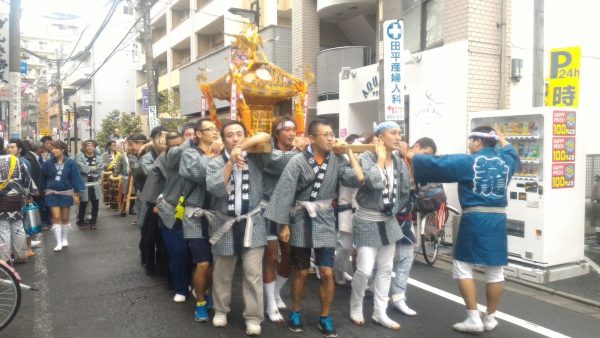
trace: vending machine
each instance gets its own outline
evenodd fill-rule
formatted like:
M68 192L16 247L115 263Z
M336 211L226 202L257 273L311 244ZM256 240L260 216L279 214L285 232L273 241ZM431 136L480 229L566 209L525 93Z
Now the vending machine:
M510 181L508 187L507 227L508 233L508 248L510 264L505 273L530 281L542 283L584 274L590 270L584 259L584 247L586 163L583 145L583 114L573 109L544 107L536 108L472 113L469 118L471 129L483 125L491 126L498 125L510 143L514 146L520 157L520 166Z

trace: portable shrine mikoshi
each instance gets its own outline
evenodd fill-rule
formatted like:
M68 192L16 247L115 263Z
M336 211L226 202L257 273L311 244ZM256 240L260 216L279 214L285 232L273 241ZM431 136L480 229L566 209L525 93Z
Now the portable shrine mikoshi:
M210 117L220 128L220 122L217 116L217 112L214 100L218 99L230 101L231 108L230 119L240 120L251 134L261 131L270 132L273 121L277 104L285 100L296 99L293 108L293 117L296 123L298 135L303 135L305 131L305 111L307 107L307 94L308 86L314 82L314 74L309 70L304 70L304 79L299 79L278 66L268 61L265 55L259 49L263 42L255 25L250 24L243 32L237 35L231 45L231 54L229 71L211 82L206 82L206 73L201 73L197 78L200 90L206 99Z

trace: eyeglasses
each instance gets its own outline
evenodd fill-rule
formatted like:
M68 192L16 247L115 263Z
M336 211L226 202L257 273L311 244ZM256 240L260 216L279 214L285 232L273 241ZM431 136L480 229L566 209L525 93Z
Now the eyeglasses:
M208 127L210 128L206 128L200 129L201 133L203 131L207 131L216 132L217 130L217 128L213 127Z
M329 133L315 134L313 135L316 136L324 136L326 138L334 138L336 137L334 133L332 132Z

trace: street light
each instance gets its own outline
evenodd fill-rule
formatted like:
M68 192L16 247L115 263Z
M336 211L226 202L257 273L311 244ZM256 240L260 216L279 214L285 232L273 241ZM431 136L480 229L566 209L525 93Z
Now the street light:
M228 9L229 12L235 15L240 15L248 18L252 18L257 28L259 27L260 15L260 7L259 2L260 1L256 0L251 3L250 8L250 9L237 8L233 7L232 7Z

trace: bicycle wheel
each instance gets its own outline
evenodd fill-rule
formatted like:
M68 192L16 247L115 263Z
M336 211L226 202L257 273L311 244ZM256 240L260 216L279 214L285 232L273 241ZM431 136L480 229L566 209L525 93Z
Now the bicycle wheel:
M436 213L427 213L423 218L421 222L421 246L423 255L425 260L428 265L433 265L437 258L439 246L444 234L444 230L437 230L436 221Z
M0 263L0 331L4 328L12 321L19 309L21 300L21 290L19 282L11 270L6 266Z

